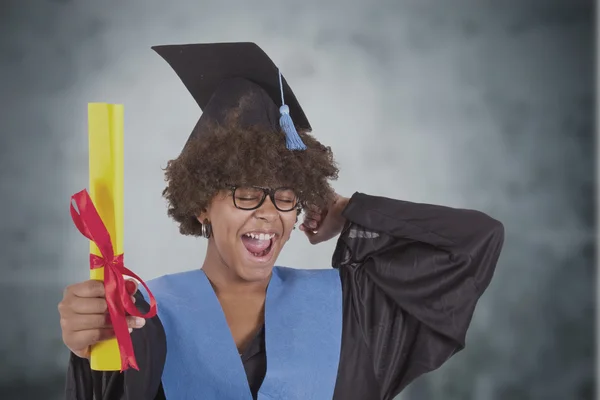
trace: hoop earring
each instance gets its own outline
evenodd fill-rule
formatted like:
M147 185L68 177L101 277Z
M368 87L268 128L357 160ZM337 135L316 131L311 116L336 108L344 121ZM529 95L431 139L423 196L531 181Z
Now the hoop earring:
M207 239L211 237L212 233L212 227L210 223L207 219L205 219L201 227L201 233L203 237Z

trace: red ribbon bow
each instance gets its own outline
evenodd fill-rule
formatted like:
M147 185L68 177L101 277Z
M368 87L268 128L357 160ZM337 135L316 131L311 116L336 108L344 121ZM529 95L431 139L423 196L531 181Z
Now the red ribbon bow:
M124 266L123 255L115 255L110 236L89 195L87 190L82 190L71 197L71 205L70 209L72 218L78 230L87 238L96 244L102 256L90 255L90 269L104 267L104 276L105 296L111 321L119 347L121 360L121 372L131 367L139 371L126 321L126 311L129 315L144 318L153 318L156 314L156 302L154 297L144 281ZM129 276L138 280L146 289L150 298L150 310L145 314L140 313L131 299L126 287L123 275ZM77 210L73 206L74 200Z

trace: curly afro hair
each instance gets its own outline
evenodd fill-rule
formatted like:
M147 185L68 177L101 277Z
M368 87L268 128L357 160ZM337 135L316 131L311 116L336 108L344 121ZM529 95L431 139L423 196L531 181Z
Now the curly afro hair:
M291 151L286 148L284 132L264 129L241 127L237 122L236 113L231 112L223 125L213 124L207 130L205 125L201 134L193 134L181 153L176 159L169 161L165 170L165 179L167 186L162 193L168 203L168 215L179 223L179 231L185 235L200 236L202 225L196 218L205 209L214 196L229 185L255 185L271 187L279 187L284 186L293 188L299 196L301 205L325 206L333 192L328 181L337 179L339 172L330 148L323 145L307 132L299 130L299 134L307 148L305 151Z

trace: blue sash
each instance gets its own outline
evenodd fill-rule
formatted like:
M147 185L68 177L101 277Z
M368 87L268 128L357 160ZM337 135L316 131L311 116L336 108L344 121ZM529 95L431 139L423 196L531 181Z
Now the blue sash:
M340 355L342 320L342 297L339 273L336 269L318 270L302 270L275 266L267 291L265 310L265 332L267 363L267 372L258 396L258 400L325 400L333 397ZM158 302L158 314L165 330L167 341L167 354L162 379L163 389L168 400L252 400L245 371L219 302L208 279L201 269L186 272L163 276L147 282Z

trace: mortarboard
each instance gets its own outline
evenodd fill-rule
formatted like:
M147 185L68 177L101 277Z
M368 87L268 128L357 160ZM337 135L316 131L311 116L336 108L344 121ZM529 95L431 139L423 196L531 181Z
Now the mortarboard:
M305 114L290 87L275 64L256 43L244 42L240 43L226 43L165 45L152 47L174 70L202 110L202 114L189 139L201 136L207 123L223 124L230 110L238 109L238 121L243 126L255 126L285 133L286 145L289 150L302 150L307 149L296 132L296 127L311 132L311 127Z

